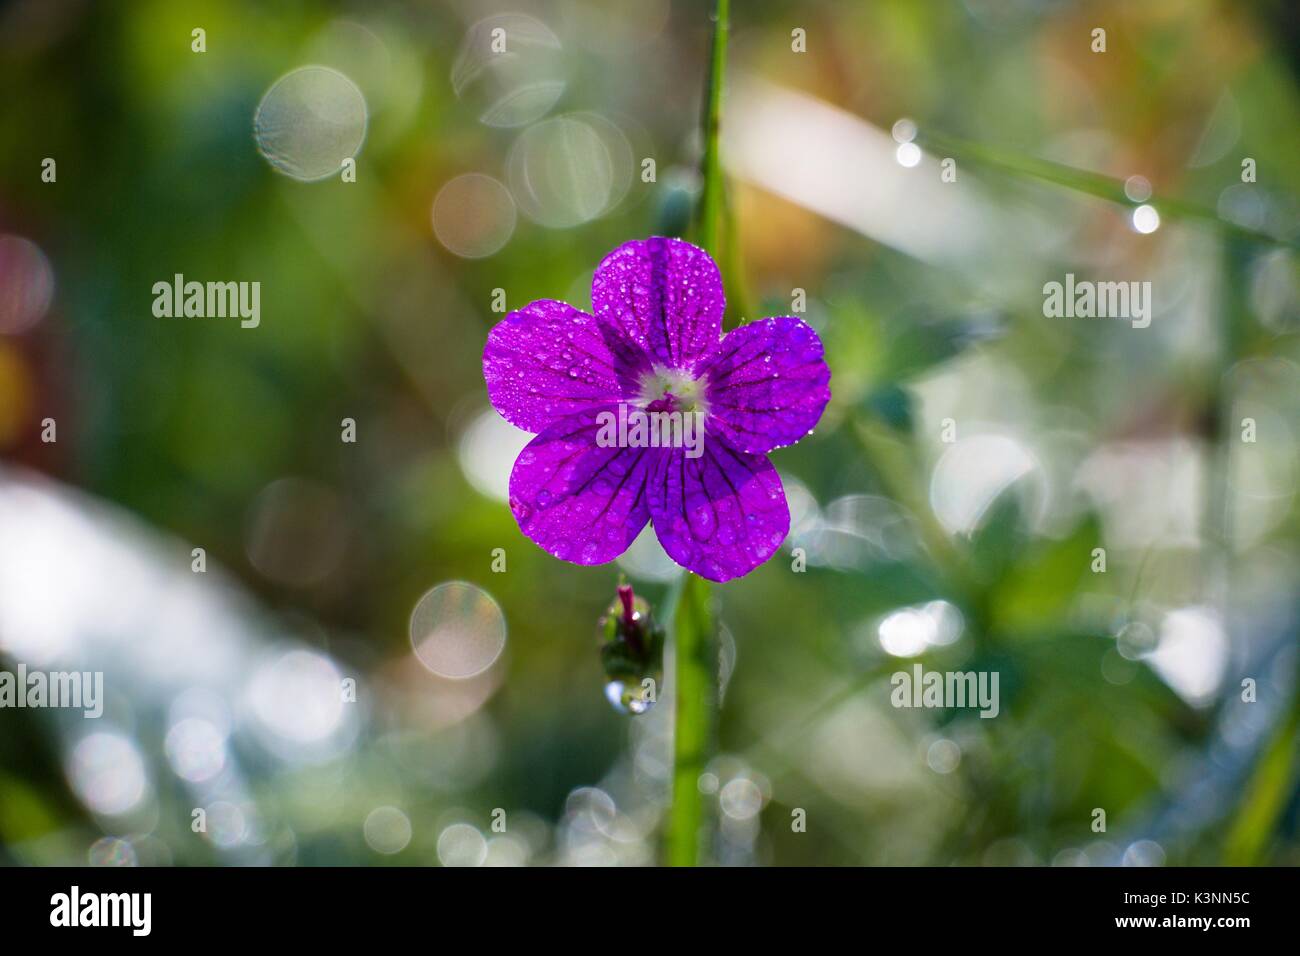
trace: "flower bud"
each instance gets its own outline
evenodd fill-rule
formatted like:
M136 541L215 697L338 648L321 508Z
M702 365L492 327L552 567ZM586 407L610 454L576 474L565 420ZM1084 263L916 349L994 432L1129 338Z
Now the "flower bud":
M654 622L650 606L643 598L636 597L630 584L619 584L617 597L600 621L601 659L607 682L605 688L606 697L618 711L634 714L644 713L655 703L662 678L662 659L666 632Z

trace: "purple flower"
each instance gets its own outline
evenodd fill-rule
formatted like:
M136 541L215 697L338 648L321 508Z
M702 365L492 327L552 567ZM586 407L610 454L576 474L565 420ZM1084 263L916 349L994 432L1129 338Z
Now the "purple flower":
M720 338L725 301L719 271L707 252L677 239L654 238L622 244L601 262L591 284L594 317L558 301L540 300L506 316L489 334L482 358L490 402L507 421L537 435L518 456L510 480L510 506L523 533L555 557L586 566L608 562L622 554L650 520L665 551L678 563L708 579L721 582L746 574L773 555L789 531L789 513L782 483L765 453L797 441L815 427L830 397L828 368L817 332L796 317L773 317L747 324ZM699 447L647 446L644 441L607 441L611 419L638 413L679 412L704 424Z

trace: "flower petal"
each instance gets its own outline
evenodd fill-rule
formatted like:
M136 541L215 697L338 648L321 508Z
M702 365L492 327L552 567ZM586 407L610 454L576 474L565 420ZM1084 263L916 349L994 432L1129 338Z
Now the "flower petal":
M510 505L522 532L549 553L560 559L583 565L602 564L622 555L643 528L649 517L646 484L656 457L662 454L662 449L603 447L597 445L601 411L617 412L609 406L584 410L548 427L525 447L516 461L510 480Z
M823 356L823 346L816 332L804 322L794 317L775 317L742 326L728 333L712 356L701 365L701 374L707 378L707 399L710 431L726 437L737 447L747 452L762 453L797 442L817 424L830 397L830 371Z
M592 300L596 316L623 332L625 336L642 347L653 361L669 369L692 371L699 358L716 345L720 334L725 301L719 270L707 252L679 239L655 238L625 243L606 256L593 275Z
M536 433L574 411L635 395L648 364L641 351L594 317L561 302L542 299L508 315L490 331L483 353L483 370L491 403L505 419L521 429Z
M766 457L737 451L720 438L705 442L702 456L688 459L683 449L673 449L659 458L649 484L650 515L657 535L666 552L681 565L712 581L726 581L746 574L775 554L788 532L790 517L781 479Z

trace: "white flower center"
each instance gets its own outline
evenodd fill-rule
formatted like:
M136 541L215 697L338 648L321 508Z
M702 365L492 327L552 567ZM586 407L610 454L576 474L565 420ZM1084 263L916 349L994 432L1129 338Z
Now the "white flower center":
M708 413L706 397L707 379L704 375L696 378L684 372L664 368L656 365L651 371L644 374L641 381L641 401L647 406L667 400L671 402L671 411L694 412Z

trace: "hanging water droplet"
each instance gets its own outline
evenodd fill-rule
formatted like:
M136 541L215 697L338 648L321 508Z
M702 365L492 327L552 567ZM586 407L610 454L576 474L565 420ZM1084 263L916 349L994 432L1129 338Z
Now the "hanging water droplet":
M654 622L649 604L643 599L635 596L629 584L618 587L618 598L610 607L600 623L602 664L607 680L604 690L606 698L617 711L634 715L643 714L655 704L662 679L662 661L665 632Z

